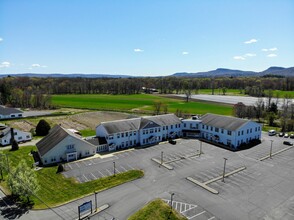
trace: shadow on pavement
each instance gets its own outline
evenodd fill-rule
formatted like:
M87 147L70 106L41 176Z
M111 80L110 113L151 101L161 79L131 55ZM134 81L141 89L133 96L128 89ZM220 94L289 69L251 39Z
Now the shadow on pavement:
M12 196L6 196L0 200L0 215L7 219L16 219L20 218L23 214L27 213L31 209L33 204L31 203L26 203L24 204L16 202L16 198Z

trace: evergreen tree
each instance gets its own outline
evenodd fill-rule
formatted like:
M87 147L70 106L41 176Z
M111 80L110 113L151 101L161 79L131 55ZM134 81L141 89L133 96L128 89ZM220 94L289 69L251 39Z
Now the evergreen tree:
M19 148L18 142L14 139L12 141L12 145L11 150L14 151L18 150Z
M41 119L37 125L36 128L36 135L39 136L44 136L48 134L50 129L51 129L51 128L48 122L42 119Z

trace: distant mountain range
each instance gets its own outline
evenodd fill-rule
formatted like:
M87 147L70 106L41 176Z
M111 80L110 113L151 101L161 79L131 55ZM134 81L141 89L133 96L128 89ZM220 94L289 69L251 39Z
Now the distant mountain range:
M270 74L274 75L289 76L294 76L294 67L287 68L279 67L271 67L261 72L248 71L236 70L221 68L219 68L215 70L204 72L191 73L183 72L176 73L171 76L180 77L211 77L215 76L219 77L226 76L234 76L232 77L241 76L262 76Z
M230 77L253 76L262 76L270 74L274 75L289 76L294 76L294 67L287 68L281 67L271 67L261 72L247 71L227 69L223 68L219 68L215 70L204 72L189 73L185 72L181 72L175 73L169 76L180 77L226 77L224 76ZM36 77L40 78L44 77L61 78L128 78L141 77L139 76L122 75L100 74L88 74L78 73L68 74L54 73L50 74L32 73L23 73L19 74L0 74L0 78L9 76L28 77ZM140 76L143 77L145 76Z

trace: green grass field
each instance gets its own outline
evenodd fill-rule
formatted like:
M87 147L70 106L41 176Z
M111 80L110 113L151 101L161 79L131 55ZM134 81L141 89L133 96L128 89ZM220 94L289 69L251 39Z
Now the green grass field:
M165 219L174 220L184 220L188 219L178 213L173 209L171 213L171 207L166 203L164 202L160 199L157 199L149 203L144 207L127 219L130 220L156 220L167 220Z
M241 91L238 89L227 89L226 94L227 95L235 95L244 96L244 94L239 92ZM198 92L198 94L212 94L212 90L210 89L200 89ZM221 95L223 94L222 89L215 89L214 92L215 95ZM242 92L244 92L243 89Z
M45 203L52 207L71 201L75 199L80 198L93 193L95 191L100 191L131 181L135 179L140 178L144 175L143 171L138 170L134 170L123 173L119 173L114 178L113 176L101 178L96 180L83 183L79 183L72 179L65 178L62 174L56 174L57 166L50 167L44 168L36 172L37 178L40 186L40 190L38 191L37 196L41 198ZM31 150L36 150L36 147L22 147L18 150L13 152L6 150L2 151L1 153L9 154L10 168L17 166L18 162L22 159L26 160L27 163L30 167L33 162L33 157L29 155ZM34 202L34 209L47 208L42 202L32 195L30 199ZM8 173L4 172L4 180L0 181L1 186L4 187L6 192L9 192L6 181Z
M107 95L95 94L91 95L56 95L52 96L52 104L59 107L64 107L79 108L100 110L123 111L132 111L148 113L153 113L153 105L155 101L159 101L167 105L169 113L175 113L178 109L183 112L187 112L191 114L198 114L213 113L225 115L232 115L232 106L228 105L201 101L196 101L198 102L191 101L187 103L183 100L176 99L153 95L144 94L132 95Z

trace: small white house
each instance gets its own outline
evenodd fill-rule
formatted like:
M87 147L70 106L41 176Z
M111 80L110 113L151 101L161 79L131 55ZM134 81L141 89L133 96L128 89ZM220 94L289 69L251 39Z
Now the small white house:
M62 162L67 162L94 155L96 152L96 147L90 143L84 140L79 136L63 128L59 125L56 125L50 130L48 135L46 136L36 144L38 151L40 157L43 164L44 165L52 164Z
M24 142L32 140L32 136L30 132L26 132L13 128L5 126L0 126L0 145L4 146L9 145L12 143L12 139L16 140L19 144L19 142Z
M9 108L4 106L0 106L0 120L3 119L19 118L23 117L23 112L17 109L13 108Z

